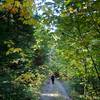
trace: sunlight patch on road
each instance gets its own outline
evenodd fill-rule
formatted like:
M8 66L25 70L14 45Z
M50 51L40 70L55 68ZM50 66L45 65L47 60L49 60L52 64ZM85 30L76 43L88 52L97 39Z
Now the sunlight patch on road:
M56 94L52 93L44 93L40 95L45 96L56 97L60 96L60 94L54 93Z
M45 96L52 97L61 97L66 98L66 96L56 93L42 93L41 96Z

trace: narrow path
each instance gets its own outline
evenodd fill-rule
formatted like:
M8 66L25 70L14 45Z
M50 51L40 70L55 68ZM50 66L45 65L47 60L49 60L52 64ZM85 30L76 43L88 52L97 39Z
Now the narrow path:
M56 79L55 82L55 84L50 83L52 82L47 81L44 86L42 90L42 93L40 95L40 100L71 100L67 94L67 93L61 83Z

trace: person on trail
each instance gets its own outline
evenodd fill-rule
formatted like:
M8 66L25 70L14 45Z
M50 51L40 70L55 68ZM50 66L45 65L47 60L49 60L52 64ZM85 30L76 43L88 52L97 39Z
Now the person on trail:
M52 84L54 84L55 78L55 76L53 74L51 77Z

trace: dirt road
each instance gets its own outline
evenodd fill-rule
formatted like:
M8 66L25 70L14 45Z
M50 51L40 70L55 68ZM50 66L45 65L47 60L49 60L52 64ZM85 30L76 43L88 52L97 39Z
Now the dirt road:
M51 81L47 81L44 86L43 85L42 91L40 95L40 100L71 100L71 98L69 98L68 94L67 96L67 93L64 88L62 84L56 79L55 82L55 84L52 84Z

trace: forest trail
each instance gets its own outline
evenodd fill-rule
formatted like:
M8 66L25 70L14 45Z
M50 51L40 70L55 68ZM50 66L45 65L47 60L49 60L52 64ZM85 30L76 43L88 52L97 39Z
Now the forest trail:
M56 79L55 82L55 84L53 84L48 80L45 84L42 89L42 93L40 95L40 100L72 100L68 95L62 84Z

